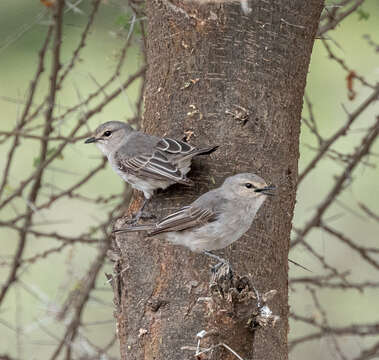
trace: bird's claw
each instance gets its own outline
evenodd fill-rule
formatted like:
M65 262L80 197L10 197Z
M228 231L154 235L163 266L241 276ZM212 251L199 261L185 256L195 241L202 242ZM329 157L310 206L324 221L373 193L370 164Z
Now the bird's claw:
M218 262L220 263L218 263L215 265L211 266L211 272L212 274L216 274L220 267L226 263Z
M233 271L228 261L224 261L226 262L220 262L215 265L211 267L211 272L213 276L217 276L219 272L220 274L218 275L221 275L221 273L224 273L224 277L225 276L228 278L232 278L233 276Z
M220 270L231 275L229 276L233 276L232 270L230 265L229 261L218 256L208 251L206 251L202 252L206 255L215 259L219 262L215 265L211 267L211 273L214 275L218 273Z
M130 226L132 226L136 225L136 224L138 221L139 220L135 217L132 218L126 221L126 224Z
M127 223L125 224L134 226L135 225L139 222L140 219L145 220L151 220L156 218L155 215L149 213L145 213L141 211L139 211L130 219L125 222Z

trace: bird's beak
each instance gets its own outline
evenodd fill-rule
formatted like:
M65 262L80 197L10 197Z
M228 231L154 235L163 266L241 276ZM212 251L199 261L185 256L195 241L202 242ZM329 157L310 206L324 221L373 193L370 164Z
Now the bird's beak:
M274 185L270 185L259 189L256 189L255 192L261 193L265 195L272 196L276 195L275 194L276 187Z
M97 141L98 140L94 137L90 138L89 138L85 140L85 142L86 144L91 143L93 143Z

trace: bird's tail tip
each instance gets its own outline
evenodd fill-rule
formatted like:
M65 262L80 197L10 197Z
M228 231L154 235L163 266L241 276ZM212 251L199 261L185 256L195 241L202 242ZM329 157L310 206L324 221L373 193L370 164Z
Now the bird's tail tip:
M219 145L214 145L216 146L206 147L208 148L199 149L197 155L208 155L212 153L218 149L219 147Z
M186 177L184 177L179 181L177 181L181 184L188 186L194 186L194 181Z

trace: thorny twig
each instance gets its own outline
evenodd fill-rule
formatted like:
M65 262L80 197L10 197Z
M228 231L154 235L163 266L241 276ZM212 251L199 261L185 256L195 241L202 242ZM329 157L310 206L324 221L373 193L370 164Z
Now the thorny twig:
M297 249L299 244L320 266L321 271L315 271L312 275L291 278L289 282L291 290L302 294L309 293L313 300L313 307L322 320L321 324L314 315L308 317L300 315L295 309L291 315L292 319L316 328L319 331L293 339L289 343L289 351L301 344L306 346L310 343L324 338L330 341L333 356L343 360L348 358L346 354L346 336L356 337L375 336L379 333L378 322L368 325L364 320L359 324L350 324L349 316L345 316L347 326L333 326L330 314L331 310L327 303L322 303L318 297L325 289L341 291L348 297L351 290L357 290L362 293L378 291L379 284L376 280L379 267L378 246L367 246L365 240L371 236L363 227L358 239L339 226L330 224L335 217L326 218L326 213L337 206L364 221L373 220L377 223L379 218L373 210L360 199L359 201L351 197L352 202L348 208L338 198L344 191L352 194L358 167L371 166L376 169L374 148L379 132L379 117L374 118L370 125L359 129L363 134L359 144L349 153L342 152L338 146L341 139L352 138L359 132L354 132L353 126L362 126L362 120L377 102L379 95L379 86L361 75L358 70L349 67L346 60L336 55L328 40L322 40L330 59L347 73L347 79L353 75L364 92L365 99L350 113L344 108L346 116L344 122L326 139L322 134L320 124L309 97L305 98L309 116L304 118L304 123L315 137L317 147L309 147L317 152L300 173L297 186L303 186L303 180L312 175L317 178L317 167L325 165L327 158L342 167L342 171L334 179L334 183L318 201L315 211L301 228L294 228L294 238L291 244L291 250ZM332 243L338 242L338 249L342 246L353 258L361 260L356 265L367 263L372 270L374 277L367 276L356 279L356 267L352 266L348 271L339 269L339 265L332 262L333 256L329 257L325 250L310 235L317 230L327 240L328 247L333 248ZM343 0L326 10L321 21L320 32L325 31L329 28L333 28L345 17L353 12L346 8L355 9L363 2L354 0ZM357 360L373 358L379 348L378 343L364 349L363 345L356 355L351 356ZM348 94L354 91L354 97L350 97L350 101L355 100L360 91L359 86L348 82L347 86ZM370 192L369 187L365 187L359 191ZM343 335L344 341L338 342ZM356 202L356 208L351 209ZM374 160L368 161L369 157Z
M0 299L1 305L8 304L6 295L14 289L29 290L20 286L26 270L54 255L72 254L76 244L81 244L89 249L92 255L99 245L98 255L80 282L80 290L75 292L75 299L67 303L66 316L54 318L50 316L50 321L61 322L66 329L62 335L54 334L53 338L56 342L56 347L51 358L57 358L65 348L64 358L71 359L79 349L81 354L90 347L92 352L85 358L91 358L95 351L105 359L113 359L107 354L115 342L116 336L103 346L91 344L90 340L82 334L86 328L81 319L90 299L96 300L94 296L90 296L91 291L96 289L96 279L105 262L110 240L108 233L111 225L122 208L128 206L122 193L105 196L101 193L93 195L82 189L105 168L106 159L102 159L91 169L78 172L62 169L61 173L79 177L57 185L51 179L51 174L58 171L58 162L63 158L67 145L82 141L88 136L82 132L89 120L98 114L137 80L141 82L135 106L137 119L141 117L145 68L144 64L134 73L125 74L124 64L136 33L134 29L135 20L131 22L113 72L94 92L86 95L76 103L66 106L60 105L62 88L70 86L69 80L74 75L84 48L91 39L90 34L100 10L101 0L94 0L85 25L81 32L77 46L64 65L60 55L63 41L64 15L68 8L74 6L79 11L80 2L72 3L62 0L55 0L44 14L48 14L51 19L40 51L36 70L25 100L17 103L22 109L19 119L13 129L6 131L0 130L1 144L10 144L5 165L0 177L0 209L3 215L0 225L13 236L18 235L17 249L12 256L2 256L0 263L4 268L9 267L7 276L1 284ZM68 199L75 205L80 202L88 208L97 206L105 217L97 220L95 225L80 232L73 233L69 227L60 226L47 231L39 229L44 223L51 228L54 223L51 219L58 204ZM24 139L40 146L35 164L28 164L30 171L16 177L13 173L16 161L20 162L21 150L25 149ZM51 242L50 246L41 248L26 256L25 249L32 248L39 238ZM51 306L45 295L35 297L44 307ZM40 86L41 80L47 72L49 88L45 90ZM17 334L23 334L24 329L17 326ZM40 101L37 97L37 89L42 96ZM52 334L45 326L43 332ZM42 329L42 325L38 323L38 328ZM25 337L16 337L24 341ZM50 48L52 56L48 57ZM42 217L43 222L36 220ZM96 76L92 76L96 83Z

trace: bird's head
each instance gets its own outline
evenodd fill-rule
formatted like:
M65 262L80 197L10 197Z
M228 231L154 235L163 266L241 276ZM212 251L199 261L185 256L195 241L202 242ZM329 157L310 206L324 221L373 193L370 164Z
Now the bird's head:
M117 121L110 121L99 125L94 132L94 136L85 140L85 144L95 143L102 152L107 155L113 151L118 149L124 140L127 135L133 131L132 127L125 123Z
M227 178L222 186L226 190L225 193L230 195L235 199L239 199L242 201L251 201L255 203L258 207L263 204L264 200L269 196L274 195L275 186L267 184L262 178L255 174L251 173L242 173Z

